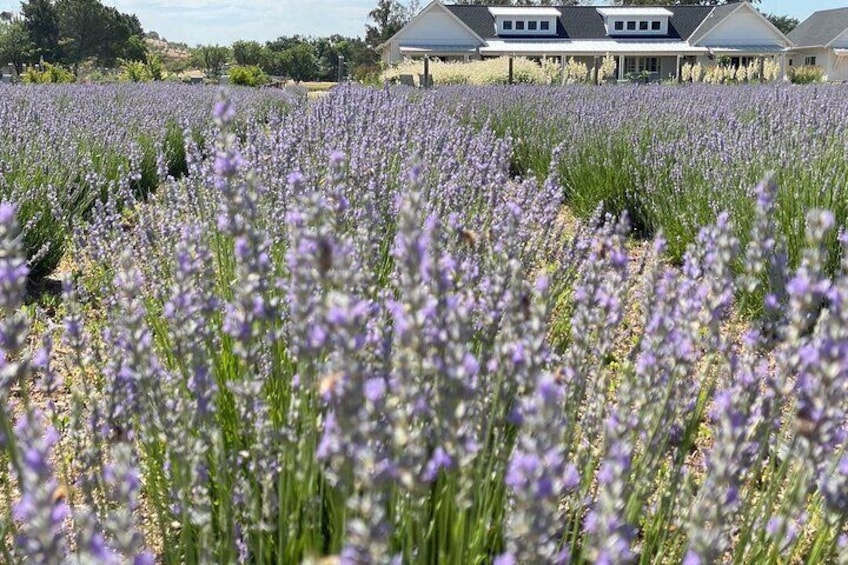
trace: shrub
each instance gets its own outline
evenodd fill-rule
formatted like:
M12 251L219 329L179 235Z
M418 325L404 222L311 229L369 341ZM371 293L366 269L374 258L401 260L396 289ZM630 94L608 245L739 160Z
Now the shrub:
M509 83L509 57L499 57L467 62L443 62L433 59L428 66L434 85L455 85L459 84L478 85L503 85ZM552 77L549 69L550 65L541 64L524 57L515 57L513 61L513 80L515 84L550 84L552 80L559 81L559 75ZM383 73L383 80L394 80L402 74L408 74L416 76L423 74L423 60L407 60L392 67Z
M153 76L148 67L143 61L121 61L121 72L118 79L125 82L149 82L153 80Z
M42 70L35 67L28 68L21 76L22 81L26 84L65 83L71 83L75 81L75 77L72 72L58 65L54 65L49 63L44 63Z
M823 81L824 71L821 67L815 66L801 66L791 68L789 75L790 81L794 84L809 84Z
M234 85L254 87L260 86L266 84L269 80L268 75L259 67L254 64L249 66L232 66L229 71L230 83Z

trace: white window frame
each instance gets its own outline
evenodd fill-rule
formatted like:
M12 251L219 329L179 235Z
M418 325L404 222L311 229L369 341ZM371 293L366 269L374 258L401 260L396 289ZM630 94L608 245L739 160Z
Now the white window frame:
M496 18L496 30L498 35L506 36L513 35L531 35L548 36L555 34L556 26L556 18L550 17L526 17L507 16ZM530 25L536 25L535 29L530 29ZM547 29L543 29L542 24L547 25ZM505 28L505 24L509 25L510 29Z
M615 17L604 21L608 36L621 35L660 36L668 35L669 25L668 18L646 17ZM617 30L617 26L623 27Z
M815 56L805 56L804 62L804 66L816 66L817 62L817 57Z
M660 69L659 57L625 57L625 63L624 74L637 73L644 71L646 71L652 74L659 73ZM655 70L650 70L652 66Z

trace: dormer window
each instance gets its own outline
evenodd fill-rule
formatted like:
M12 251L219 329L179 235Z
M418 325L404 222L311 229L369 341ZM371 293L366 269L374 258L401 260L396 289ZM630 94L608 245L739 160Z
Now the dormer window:
M603 17L605 28L609 36L620 35L667 35L669 28L669 20L674 14L670 10L660 7L646 7L617 6L613 7L596 8L597 12Z
M562 15L557 8L529 6L492 6L487 9L495 21L495 34L505 36L514 35L537 36L552 36L556 29L556 21Z

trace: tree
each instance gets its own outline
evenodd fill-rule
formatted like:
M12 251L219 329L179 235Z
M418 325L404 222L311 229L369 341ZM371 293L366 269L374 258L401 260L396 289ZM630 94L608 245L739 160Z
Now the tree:
M232 44L232 55L237 65L244 66L261 66L267 57L266 49L258 41L237 41Z
M98 0L57 0L56 5L59 17L61 40L66 63L76 65L88 59L96 59L100 64L111 65L119 58L142 61L146 58L146 46L143 40L144 31L136 15L122 13L112 7L105 6Z
M301 42L283 51L280 55L280 62L283 70L283 74L287 75L297 82L314 80L318 72L318 63L314 47L306 42Z
M61 43L66 62L73 65L77 65L87 59L92 58L108 58L110 43L110 27L103 5L97 0L57 0L56 5L59 16Z
M224 66L229 59L230 53L229 49L225 46L213 45L207 46L199 46L191 51L191 59L193 64L205 70L206 74L211 77L216 77L220 75Z
M787 16L782 16L774 14L766 14L767 19L778 29L786 35L799 25L800 22L798 18Z
M32 49L32 43L22 22L0 22L0 66L10 63L14 66L16 73L20 74L23 69L23 64L30 60Z
M49 0L30 0L21 4L21 12L27 33L34 46L33 54L35 59L41 58L48 61L57 61L61 58L59 13L54 3Z
M418 10L418 2L414 0L408 5L402 3L398 0L379 0L376 7L368 13L368 17L374 24L366 24L366 32L365 37L366 43L372 47L376 47L391 37L405 25Z

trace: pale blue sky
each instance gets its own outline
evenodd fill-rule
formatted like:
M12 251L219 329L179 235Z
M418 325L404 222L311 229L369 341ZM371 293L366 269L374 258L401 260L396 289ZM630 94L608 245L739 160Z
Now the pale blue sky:
M323 36L337 33L347 36L363 36L368 13L376 4L376 0L116 0L104 0L105 4L111 5L124 12L135 13L146 30L154 30L169 40L184 42L190 45L213 43L229 44L238 39L270 40L280 36L301 35ZM791 15L802 20L817 10L842 7L848 7L848 0L762 0L758 7L764 12ZM0 0L0 10L19 10L20 0ZM422 6L430 0L421 0Z

